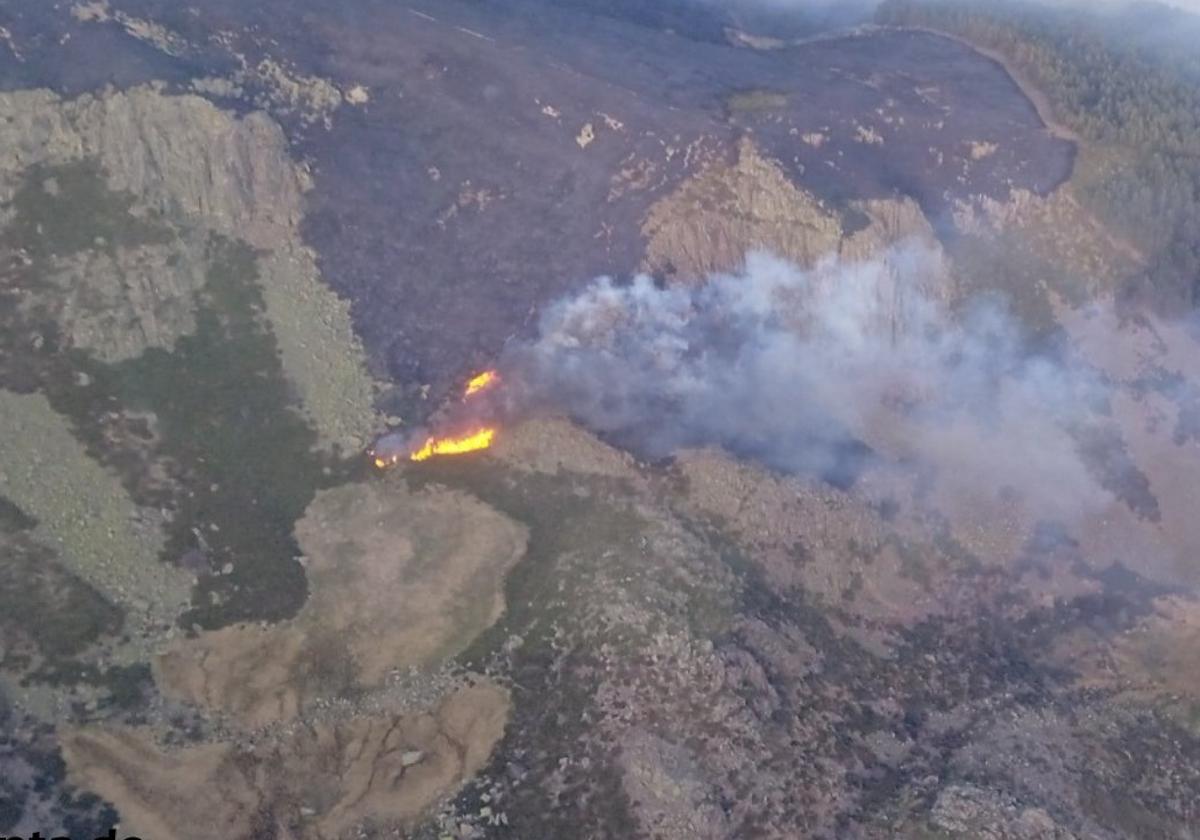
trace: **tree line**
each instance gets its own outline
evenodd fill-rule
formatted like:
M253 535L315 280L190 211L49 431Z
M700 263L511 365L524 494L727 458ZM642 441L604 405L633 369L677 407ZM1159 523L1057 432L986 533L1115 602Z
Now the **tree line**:
M1160 303L1193 306L1200 302L1200 49L1200 18L1152 2L1098 11L1075 6L1051 6L1016 0L885 0L877 12L878 23L924 27L947 32L1002 54L1015 70L1046 93L1058 120L1085 139L1073 180L1079 197L1104 221L1149 257L1145 281Z

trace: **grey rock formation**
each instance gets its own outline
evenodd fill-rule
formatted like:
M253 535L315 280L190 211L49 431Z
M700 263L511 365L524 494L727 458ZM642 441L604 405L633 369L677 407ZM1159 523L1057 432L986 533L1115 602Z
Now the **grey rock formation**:
M266 308L286 368L324 442L355 448L365 443L376 424L371 405L374 387L366 372L362 350L350 327L349 307L322 283L314 254L299 237L309 175L289 157L287 142L279 125L261 111L239 118L196 95L168 96L153 85L66 100L47 90L0 93L0 205L11 202L30 166L53 166L85 161L98 165L112 191L137 197L131 209L137 215L170 220L195 237L180 248L132 253L88 253L59 266L57 286L74 290L57 308L66 332L107 360L129 358L148 346L165 346L192 327L189 313L202 270L198 245L209 232L244 241L258 252L257 266Z

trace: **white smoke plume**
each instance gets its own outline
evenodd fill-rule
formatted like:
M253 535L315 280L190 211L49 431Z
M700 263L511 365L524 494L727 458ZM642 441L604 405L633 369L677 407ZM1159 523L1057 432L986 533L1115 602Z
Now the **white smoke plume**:
M829 259L809 271L763 253L750 253L741 272L716 275L700 286L659 288L645 275L624 286L604 277L543 312L537 340L510 349L503 367L514 375L510 395L524 405L541 404L563 410L601 434L650 458L664 457L684 447L718 446L781 471L810 473L849 482L864 457L931 468L955 484L1014 490L1049 516L1069 517L1103 496L1079 455L1072 434L1107 399L1104 385L1084 364L1025 352L1019 325L998 302L980 301L953 313L948 309L945 274L938 254L919 244L905 244L870 262L844 263Z

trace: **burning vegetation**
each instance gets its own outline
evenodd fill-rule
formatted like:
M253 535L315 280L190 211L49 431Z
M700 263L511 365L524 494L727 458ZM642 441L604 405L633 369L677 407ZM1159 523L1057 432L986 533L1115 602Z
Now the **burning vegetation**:
M468 432L442 436L429 436L418 446L414 447L406 437L392 434L380 438L368 453L377 469L385 469L405 460L420 462L435 456L462 454L485 449L491 446L497 431L495 427L488 425L480 425ZM468 380L463 395L464 403L476 395L495 386L501 379L495 370L486 370Z
M488 448L491 444L495 434L495 428L483 428L479 430L461 437L430 438L418 449L409 455L410 460L418 462L426 460L435 455L442 455L461 454Z
M478 374L470 379L467 384L464 395L464 400L479 392L491 387L499 382L499 376L497 372L493 370L489 370Z

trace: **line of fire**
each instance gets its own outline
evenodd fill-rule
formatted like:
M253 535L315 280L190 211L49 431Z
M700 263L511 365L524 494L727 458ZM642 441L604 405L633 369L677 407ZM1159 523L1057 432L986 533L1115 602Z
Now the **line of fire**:
M405 435L394 433L381 437L367 453L377 468L387 469L405 460L419 462L435 457L457 455L486 449L492 445L497 431L493 426L481 425L462 432L441 436L429 436L418 445L413 445ZM464 389L462 400L466 403L480 394L494 389L500 382L499 374L493 370L486 370L470 378Z

